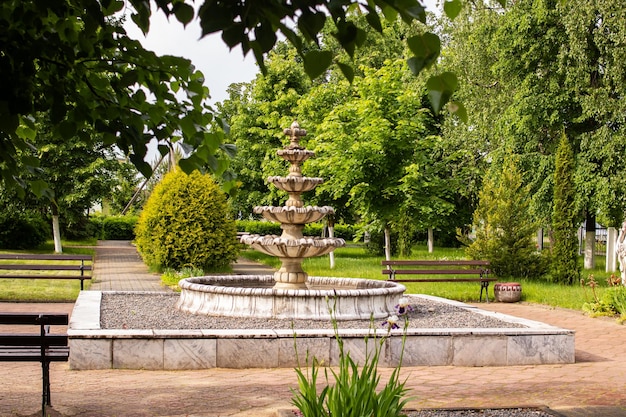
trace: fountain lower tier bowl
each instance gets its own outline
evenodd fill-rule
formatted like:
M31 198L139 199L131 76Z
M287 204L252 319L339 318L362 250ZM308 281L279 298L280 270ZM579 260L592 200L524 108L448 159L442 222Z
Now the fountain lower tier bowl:
M394 313L394 309L406 288L400 284L392 282L352 278L308 277L308 289L276 289L272 288L275 283L273 276L245 275L226 275L224 276L209 276L183 279L179 283L181 293L176 307L180 310L195 314L236 317L330 320L378 319L385 318Z
M306 258L320 256L327 254L340 247L345 246L345 240L340 238L305 237L296 239L286 238L275 235L246 235L240 238L241 243L249 245L252 248L268 255L283 258Z

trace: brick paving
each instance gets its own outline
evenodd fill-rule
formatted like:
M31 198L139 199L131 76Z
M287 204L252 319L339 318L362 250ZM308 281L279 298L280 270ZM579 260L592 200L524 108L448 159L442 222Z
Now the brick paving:
M545 406L568 417L611 417L626 416L626 328L609 319L587 317L576 311L526 304L482 303L481 308L544 322L576 331L576 363L564 365L493 367L406 367L401 372L413 397L408 405L412 408L538 406ZM207 417L226 416L275 417L277 409L290 408L291 389L297 386L295 372L289 369L214 369L191 371L161 371L117 370L71 371L65 363L54 363L51 367L53 416L186 416ZM1 363L0 368L0 416L20 416L39 415L41 367L34 363ZM147 273L145 268L133 263L139 262L133 247L125 243L102 242L97 249L96 263L112 264L96 266L97 284L110 289L128 289L124 281L143 280L157 282L136 284L144 290L149 287L162 291L156 275ZM0 311L63 311L71 313L73 304L0 303ZM266 273L267 269L253 264L241 263L234 268L242 273L247 268L260 268L250 273ZM381 369L381 381L385 381L391 370ZM114 272L127 278L107 276Z

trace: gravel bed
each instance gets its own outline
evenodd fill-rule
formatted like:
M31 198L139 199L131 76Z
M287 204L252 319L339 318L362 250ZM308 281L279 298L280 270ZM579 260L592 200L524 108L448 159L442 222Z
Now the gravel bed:
M407 417L550 417L563 416L548 409L530 408L494 408L492 409L448 409L408 410L404 411ZM278 415L281 417L301 417L302 415L297 409L290 412L284 412Z
M502 409L485 409L463 410L428 410L412 411L407 413L407 417L553 417L557 415L540 409L522 408L504 408Z
M174 305L178 299L178 294L164 293L103 293L101 305L101 329L292 329L332 329L332 324L326 320L291 320L242 318L195 315L177 310ZM418 297L408 296L412 310L408 315L410 328L497 328L526 327L516 323L510 323L454 306ZM370 324L369 320L338 321L339 328L351 329L368 328ZM382 321L375 326L382 325Z

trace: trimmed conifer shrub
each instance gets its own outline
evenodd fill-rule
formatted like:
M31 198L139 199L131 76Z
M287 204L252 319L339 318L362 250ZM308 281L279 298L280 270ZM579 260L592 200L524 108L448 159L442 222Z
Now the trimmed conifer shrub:
M137 247L144 260L150 267L160 270L170 268L178 270L184 267L198 268L207 271L223 269L236 259L238 251L235 222L229 215L228 202L226 196L211 177L195 171L188 175L180 170L175 170L165 176L161 182L155 187L140 216L135 230Z
M580 281L580 271L578 263L578 242L576 232L580 220L577 215L575 202L576 192L573 177L575 159L573 150L567 136L563 132L555 158L554 191L554 202L552 222L554 241L552 253L552 280L564 284L572 284Z

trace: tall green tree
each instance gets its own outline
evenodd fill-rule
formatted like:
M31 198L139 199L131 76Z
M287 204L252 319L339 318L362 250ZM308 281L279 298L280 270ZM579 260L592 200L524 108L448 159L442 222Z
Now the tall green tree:
M563 132L556 155L554 181L554 205L553 222L554 244L552 252L553 261L551 277L553 281L568 284L577 283L581 277L578 264L578 243L576 231L580 219L577 214L575 202L575 185L573 181L573 173L575 169L575 163L574 154L568 137Z

